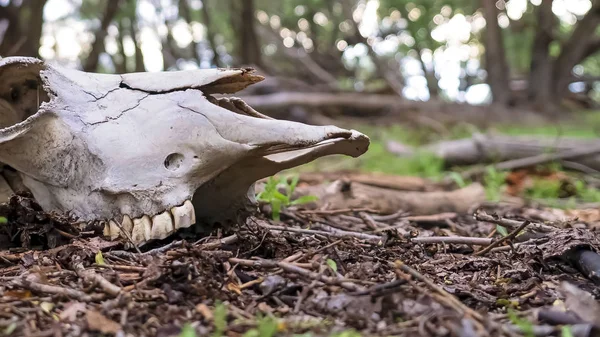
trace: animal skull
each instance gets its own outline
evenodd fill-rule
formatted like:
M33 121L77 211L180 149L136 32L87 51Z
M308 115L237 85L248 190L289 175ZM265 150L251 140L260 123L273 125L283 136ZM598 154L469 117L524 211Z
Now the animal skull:
M87 73L51 65L34 58L10 57L0 60L0 161L14 168L43 209L47 211L69 212L84 222L96 222L104 225L104 234L114 240L118 238L128 239L139 245L151 240L165 238L180 228L189 227L195 223L232 223L236 216L255 207L254 184L257 180L327 155L340 154L358 157L367 150L370 138L358 132L330 126L311 126L295 122L276 120L258 113L238 98L215 98L213 94L231 94L263 79L248 69L217 69L114 75Z

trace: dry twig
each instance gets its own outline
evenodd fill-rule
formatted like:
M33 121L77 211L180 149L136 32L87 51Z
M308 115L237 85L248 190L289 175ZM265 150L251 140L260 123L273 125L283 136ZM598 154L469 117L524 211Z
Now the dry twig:
M530 221L524 221L521 225L506 236L500 239L495 241L488 246L482 250L479 251L474 254L476 256L482 256L489 252L495 247L506 241L513 239L515 237L530 224Z

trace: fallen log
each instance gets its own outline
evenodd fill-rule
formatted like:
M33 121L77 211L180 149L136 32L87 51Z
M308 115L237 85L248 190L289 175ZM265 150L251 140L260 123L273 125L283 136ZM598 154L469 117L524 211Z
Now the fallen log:
M314 185L327 181L332 181L340 179L345 179L367 185L403 191L429 191L441 188L433 182L423 178L414 176L401 176L378 173L365 173L353 172L338 171L334 172L313 172L301 173L298 181Z
M318 201L310 205L305 205L309 208L330 209L351 209L366 208L379 211L384 214L390 214L402 210L414 215L426 215L437 214L446 212L465 213L475 205L485 201L485 191L482 185L475 183L464 188L451 191L437 191L427 192L401 191L372 186L344 179L340 179L332 183L313 186L299 186L296 190L296 197L303 195L312 195L318 197Z
M566 162L570 167L600 171L600 139L588 139L560 137L562 138L523 136L519 137L475 134L472 138L439 142L423 147L422 150L436 155L444 160L447 166L483 164L500 162L497 168L507 170L543 164L553 161ZM394 142L388 142L387 150L400 156L414 155L414 151L407 151L406 148Z
M273 117L280 118L288 108L300 106L314 109L339 108L340 114L345 114L349 111L355 111L354 115L371 118L385 116L395 120L400 119L413 120L425 117L431 118L441 123L453 123L459 121L467 121L472 124L479 125L487 125L491 123L509 122L519 121L520 125L529 124L535 124L545 121L545 117L530 110L524 110L508 109L504 107L495 105L479 106L435 100L425 101L416 101L404 99L395 95L351 92L279 92L263 95L244 95L238 96L255 109Z

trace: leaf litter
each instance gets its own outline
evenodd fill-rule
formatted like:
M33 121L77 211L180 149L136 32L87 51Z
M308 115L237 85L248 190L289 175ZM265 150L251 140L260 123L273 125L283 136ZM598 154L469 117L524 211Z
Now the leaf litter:
M332 336L379 335L394 336L598 336L598 284L600 239L596 230L597 219L576 219L541 208L483 205L465 213L445 213L415 216L399 210L393 214L380 214L364 209L325 211L293 205L279 209L279 220L273 220L268 211L250 218L241 226L216 230L208 236L195 241L175 236L150 245L141 253L124 250L121 244L102 240L93 233L75 232L68 218L44 213L28 195L18 195L0 207L0 216L6 216L0 259L0 334L15 336L79 336L83 334L113 336Z

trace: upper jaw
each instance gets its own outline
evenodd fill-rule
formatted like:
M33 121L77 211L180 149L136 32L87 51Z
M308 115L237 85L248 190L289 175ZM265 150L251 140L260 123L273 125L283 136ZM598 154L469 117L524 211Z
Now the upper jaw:
M187 199L182 204L170 208L158 214L152 215L143 215L133 219L128 215L124 215L120 218L108 220L101 220L97 223L103 227L103 232L104 236L112 240L119 239L130 242L138 246L150 241L164 239L180 229L189 227L196 223L195 212L191 200Z
M252 210L255 205L253 184L258 180L272 175L282 170L301 165L320 157L335 154L341 154L357 157L368 149L369 137L351 129L347 134L333 134L328 138L300 149L273 153L257 158L249 158L227 169L208 182L199 187L195 192L193 197L188 197L181 203L156 214L145 214L133 219L127 214L117 219L105 220L100 220L100 224L104 226L104 235L112 240L119 239L131 242L137 245L141 245L153 240L158 240L166 238L180 229L190 227L198 221L207 224L217 223L224 224L237 221L239 216Z

